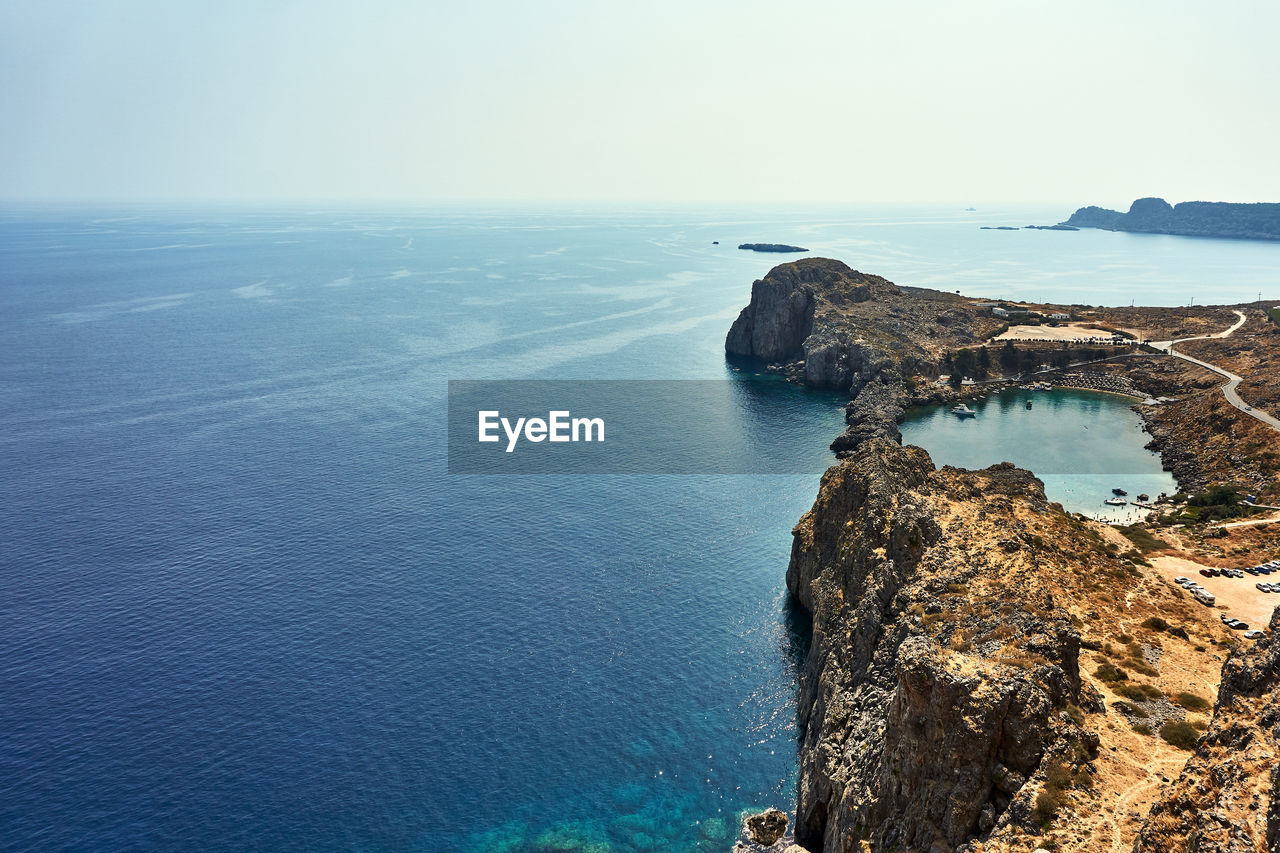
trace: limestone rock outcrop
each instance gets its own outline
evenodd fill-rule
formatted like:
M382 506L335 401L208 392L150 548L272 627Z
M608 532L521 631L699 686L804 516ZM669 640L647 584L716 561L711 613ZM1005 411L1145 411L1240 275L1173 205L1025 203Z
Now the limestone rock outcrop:
M1280 608L1272 614L1268 638L1251 647L1238 648L1226 661L1211 724L1179 777L1152 807L1134 847L1137 853L1249 853L1280 850L1280 642L1276 639L1280 626Z
M832 447L841 456L870 436L899 440L897 425L909 397L904 377L913 373L937 374L944 352L983 342L1002 325L990 312L955 294L896 285L880 277L857 272L838 260L810 258L777 266L752 286L751 301L733 324L726 338L727 354L773 364L794 379L809 385L850 391L852 401L845 415L849 429Z
M794 838L787 834L789 821L785 813L775 808L769 808L763 812L747 815L743 818L740 836L731 853L810 853L797 845Z
M1054 606L1052 589L1038 576L1036 548L1047 516L1070 538L1064 515L1047 505L1038 479L1007 464L982 471L935 470L925 451L874 438L862 442L856 456L827 471L815 504L796 526L787 583L795 598L813 616L813 635L799 698L802 745L796 832L797 842L816 851L854 851L865 840L871 850L953 850L971 841L1035 830L1032 816L1035 781L1048 760L1096 749L1097 737L1073 723L1065 709L1094 701L1082 688L1078 664L1080 636Z

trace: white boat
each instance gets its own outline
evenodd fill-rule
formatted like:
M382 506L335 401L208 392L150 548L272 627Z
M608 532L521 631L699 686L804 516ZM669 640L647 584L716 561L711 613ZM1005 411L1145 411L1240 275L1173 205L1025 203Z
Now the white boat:
M1103 500L1105 504L1113 506L1123 506L1127 505L1127 501L1118 497L1113 497Z
M961 418L970 417L975 417L977 413L976 411L971 409L965 404L961 403L951 409L951 412Z

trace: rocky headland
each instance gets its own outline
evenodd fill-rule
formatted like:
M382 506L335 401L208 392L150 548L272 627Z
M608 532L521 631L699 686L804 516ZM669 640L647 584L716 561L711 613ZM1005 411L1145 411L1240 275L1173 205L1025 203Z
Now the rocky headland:
M781 265L753 284L751 300L727 334L726 351L805 383L849 391L845 432L832 443L839 461L824 475L816 501L796 527L786 585L812 619L812 638L797 700L802 742L794 842L813 853L985 853L1038 850L1276 850L1277 655L1263 644L1247 652L1217 618L1154 570L1145 555L1176 552L1187 543L1177 534L1123 533L1069 514L1047 500L1036 476L1005 463L978 472L935 466L924 449L902 446L897 425L907 407L966 394L933 381L956 350L982 344L1001 328L988 306L952 294L899 286L836 261L814 258ZM1192 366L1130 346L1085 379L1187 394L1198 381L1205 401L1217 389ZM1131 309L1114 317L1099 311L1098 321L1191 331L1219 323L1217 313ZM1170 425L1189 424L1197 412L1171 405L1148 412L1174 413ZM1206 482L1221 481L1217 462L1196 469ZM1221 695L1216 695L1226 649L1232 649Z
M814 386L849 391L857 407L851 402L848 438L838 439L838 450L852 448L860 438L875 436L900 440L897 424L911 396L907 378L923 370L934 373L946 350L981 344L1004 323L962 296L921 288L901 287L881 277L857 272L838 260L810 258L778 266L752 285L751 301L734 322L725 341L728 355L766 362L792 378Z
M1124 213L1095 206L1081 207L1061 225L1117 231L1242 239L1280 239L1280 203L1255 203L1251 204L1193 201L1171 205L1161 198L1142 198L1134 201L1129 210Z

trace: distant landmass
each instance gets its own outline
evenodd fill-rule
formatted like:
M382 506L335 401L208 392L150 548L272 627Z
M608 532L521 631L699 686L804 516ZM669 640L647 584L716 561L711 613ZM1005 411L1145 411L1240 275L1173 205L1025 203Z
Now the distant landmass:
M808 252L807 248L800 247L783 244L757 243L745 243L738 246L739 250L747 250L759 252L789 253Z
M1043 226L1037 225L1028 225L1021 228L1013 226L980 226L980 230L993 230L1014 231L1026 229L1035 230L1079 231L1079 228L1065 224L1058 224L1056 225Z
M1091 206L1080 208L1062 225L1118 231L1194 236L1272 240L1280 239L1280 203L1183 202L1173 206L1161 198L1141 198L1134 201L1127 213Z

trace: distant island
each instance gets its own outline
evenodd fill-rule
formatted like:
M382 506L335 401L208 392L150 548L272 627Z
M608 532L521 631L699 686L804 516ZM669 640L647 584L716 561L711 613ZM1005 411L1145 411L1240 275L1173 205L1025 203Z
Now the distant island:
M1161 198L1141 198L1134 201L1127 213L1091 206L1080 208L1062 225L1118 231L1226 238L1271 240L1280 239L1280 203L1183 202L1173 206Z
M1014 231L1027 229L1034 230L1078 231L1080 228L1065 224L1058 224L1049 226L1033 225L1028 225L1021 228L1013 226L980 226L980 230L993 230Z
M786 253L792 253L805 252L810 251L806 248L782 244L760 243L745 243L738 246L739 250L747 250L759 252Z

